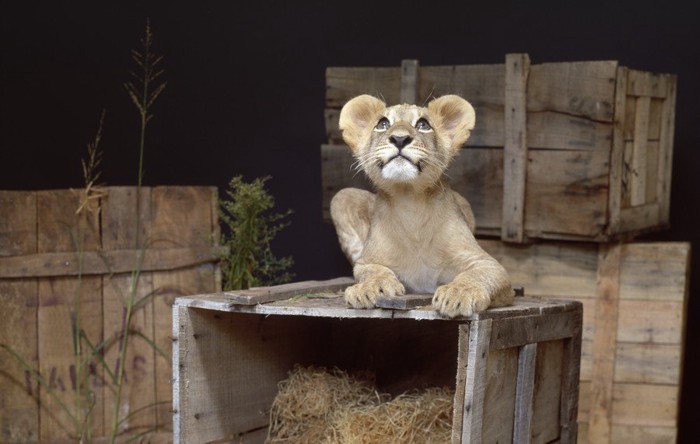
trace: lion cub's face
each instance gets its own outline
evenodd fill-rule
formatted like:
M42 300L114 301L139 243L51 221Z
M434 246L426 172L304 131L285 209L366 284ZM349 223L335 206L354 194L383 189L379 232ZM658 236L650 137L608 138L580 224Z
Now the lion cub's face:
M343 132L343 138L351 148L359 166L378 187L387 191L393 187L410 184L413 188L427 189L438 181L452 158L469 136L475 120L474 110L466 100L454 95L444 96L434 100L426 107L405 104L388 107L380 100L368 95L363 95L350 100L343 108L340 115L340 128Z

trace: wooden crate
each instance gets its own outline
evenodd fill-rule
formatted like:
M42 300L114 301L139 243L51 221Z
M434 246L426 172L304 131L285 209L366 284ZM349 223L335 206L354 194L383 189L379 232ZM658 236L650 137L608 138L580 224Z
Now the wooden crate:
M675 443L676 439L686 312L690 250L689 243L636 243L601 245L578 243L549 243L521 246L494 241L481 241L482 246L506 267L515 285L524 286L527 294L549 297L561 297L582 301L584 314L579 411L579 442L648 443Z
M267 433L268 413L280 382L296 364L336 367L349 371L368 370L374 373L380 390L396 394L429 386L455 387L452 443L503 442L575 442L582 312L580 303L520 297L512 307L494 309L466 318L451 320L441 318L429 306L404 311L388 309L362 310L347 308L339 290L353 282L347 278L331 282L303 283L261 289L237 295L224 293L178 298L173 308L174 421L176 443L205 442L263 442Z
M330 198L340 189L349 186L369 188L363 174L356 174L349 149L343 144L338 125L339 112L345 102L356 95L368 93L383 97L389 105L404 102L423 104L431 98L450 93L461 95L475 106L477 118L476 127L466 145L449 170L452 186L470 201L476 215L478 235L498 235L504 240L521 242L529 238L593 241L610 241L668 227L676 88L676 76L632 70L613 61L530 64L527 54L508 54L504 65L418 66L417 61L404 61L402 67L368 68L329 67L326 73L326 103L325 116L328 144L322 146L323 215L328 219Z
M90 406L84 401L80 410L84 416L90 409L92 437L98 440L110 432L115 393L103 366L98 364L80 368L74 359L72 325L78 318L72 315L79 310L81 324L92 344L108 342L101 355L111 372L117 368L119 340L123 331L124 307L138 259L143 250L143 258L136 296L144 299L132 317L132 329L145 338L132 334L126 359L126 378L120 406L120 418L132 414L121 426L135 434L156 427L161 431L171 428L171 338L171 304L176 296L220 289L217 260L218 219L216 189L212 187L169 187L141 188L140 204L141 231L138 235L147 249L136 248L137 187L107 187L102 198L95 193L79 214L75 213L84 201L84 190L19 191L0 191L0 306L3 319L0 323L0 342L9 346L34 369L38 370L56 396L52 398L9 353L0 349L0 441L6 443L65 442L74 432L67 414L59 407L62 402L74 413L78 375L82 373L92 393L94 405ZM163 434L151 442L168 441L172 434ZM162 357L148 341L152 341L166 355Z

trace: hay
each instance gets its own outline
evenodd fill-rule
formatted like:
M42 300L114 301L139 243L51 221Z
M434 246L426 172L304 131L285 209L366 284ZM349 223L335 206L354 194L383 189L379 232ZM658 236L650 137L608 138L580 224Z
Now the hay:
M446 389L431 388L421 392L404 393L391 400L391 395L378 393L369 377L351 376L342 370L307 367L296 367L290 374L288 379L280 383L279 392L272 405L267 442L271 444L291 443L364 444L388 442L415 443L443 443L451 441L453 393Z

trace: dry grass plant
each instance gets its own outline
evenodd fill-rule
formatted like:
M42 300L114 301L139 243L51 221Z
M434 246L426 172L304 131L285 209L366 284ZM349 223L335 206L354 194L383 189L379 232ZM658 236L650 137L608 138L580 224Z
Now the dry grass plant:
M141 414L143 410L155 408L160 402L133 411L124 417L120 416L121 396L125 381L125 363L130 339L136 337L148 343L160 355L167 358L167 354L157 346L153 340L132 328L132 318L134 313L146 304L152 293L137 299L137 292L147 241L140 238L141 224L140 200L143 175L143 161L147 126L153 116L150 111L153 104L167 85L160 80L163 71L160 67L163 58L152 53L153 35L148 21L140 50L132 50L132 58L138 69L130 72L134 80L125 83L125 87L139 114L140 120L139 159L138 167L134 249L137 253L132 270L128 294L122 297L126 314L121 327L114 335L99 342L90 338L83 327L81 314L84 243L88 230L99 224L86 222L91 218L99 218L101 201L107 194L105 186L100 183L102 152L99 147L102 136L105 114L103 110L95 137L87 146L87 158L81 160L84 183L84 188L78 191L79 201L73 226L68 227L76 250L78 265L77 285L69 310L75 372L75 394L72 405L61 398L44 375L34 368L8 344L0 344L24 369L29 377L35 381L69 419L71 424L59 424L76 443L92 443L91 419L97 399L88 379L99 371L104 373L105 389L113 391L115 398L114 405L104 407L113 409L111 424L105 424L109 429L109 442L137 442L155 430L155 426L146 430L132 431L125 427L130 417ZM116 371L104 359L106 351L116 345L120 348Z

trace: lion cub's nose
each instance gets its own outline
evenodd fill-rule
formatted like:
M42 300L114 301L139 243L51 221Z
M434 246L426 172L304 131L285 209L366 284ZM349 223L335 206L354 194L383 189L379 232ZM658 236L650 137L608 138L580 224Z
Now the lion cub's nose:
M407 135L401 136L393 135L389 137L390 142L400 149L404 147L412 142L413 138Z

